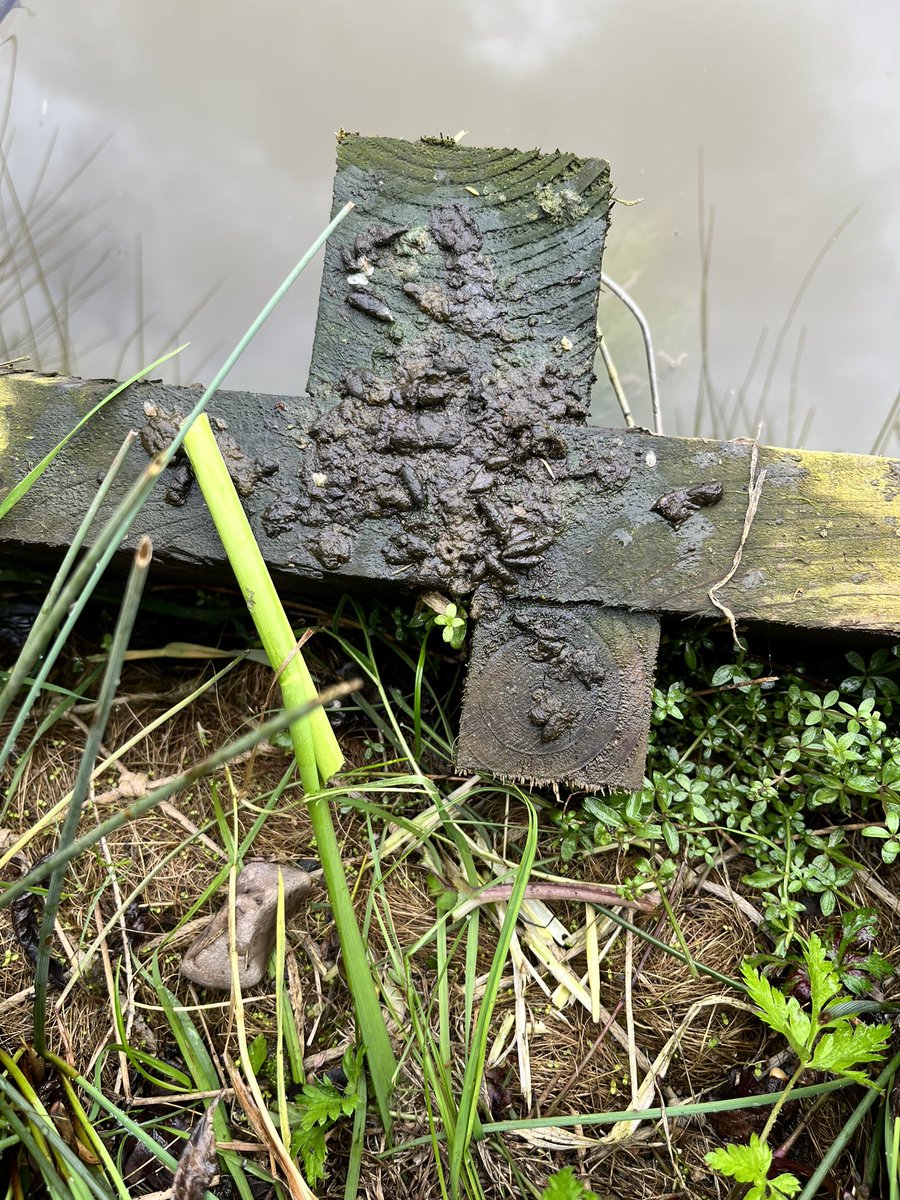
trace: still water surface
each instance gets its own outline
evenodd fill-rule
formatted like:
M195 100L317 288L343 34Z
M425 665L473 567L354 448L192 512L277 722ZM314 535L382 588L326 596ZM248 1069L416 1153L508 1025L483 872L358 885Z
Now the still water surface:
M336 128L404 137L466 129L468 144L565 149L610 159L619 197L642 203L616 207L604 266L640 302L654 330L667 431L752 435L761 410L766 441L856 451L900 449L896 426L883 430L900 383L900 9L894 0L778 0L397 0L288 3L283 0L155 0L147 2L29 0L30 11L15 11L3 22L0 79L9 79L17 52L1 209L10 245L0 275L3 349L84 374L121 375L188 337L192 344L167 376L185 383L208 376L328 217ZM312 267L231 376L230 386L289 393L304 387L319 284ZM602 299L600 317L639 421L649 422L642 349L632 320L612 297ZM701 362L701 222L708 231L709 382L717 403L697 409ZM827 247L786 332L774 367L771 356L804 276ZM595 420L620 423L607 382L596 389ZM30 212L31 240L18 232L17 206Z

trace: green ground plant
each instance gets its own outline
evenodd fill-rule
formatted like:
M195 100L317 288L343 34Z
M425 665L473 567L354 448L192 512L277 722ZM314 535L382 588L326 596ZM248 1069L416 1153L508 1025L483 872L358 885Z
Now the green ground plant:
M805 946L803 958L810 991L808 1012L794 995L785 995L748 962L743 965L743 977L750 1000L755 1004L758 1017L775 1033L784 1037L796 1061L795 1071L774 1105L760 1136L753 1134L746 1145L731 1144L707 1154L707 1163L722 1174L750 1185L745 1200L775 1200L796 1195L802 1185L795 1175L786 1172L770 1177L774 1156L768 1139L782 1108L806 1070L830 1073L871 1087L871 1076L859 1066L880 1060L885 1054L892 1026L857 1023L841 1013L840 1004L850 998L842 992L841 979L820 938L813 933Z
M354 1114L365 1094L361 1089L362 1055L357 1049L349 1048L342 1058L343 1087L339 1088L328 1078L304 1085L298 1097L288 1105L288 1118L291 1131L290 1149L292 1154L301 1157L308 1182L313 1186L325 1176L326 1134L337 1122Z
M896 716L900 647L879 649L867 657L851 650L846 657L850 670L835 686L817 685L795 667L777 675L749 654L729 663L708 665L714 645L703 636L671 642L662 658L659 685L655 691L646 785L638 792L620 797L585 797L577 810L560 815L562 855L567 858L622 838L695 863L713 865L720 856L723 838L736 839L753 869L743 874L743 882L758 892L766 925L777 936L776 954L783 955L794 939L797 923L812 899L826 918L849 903L848 889L860 868L844 825L864 824L863 836L880 842L882 861L892 863L900 848L900 744Z
M511 899L499 942L485 914L475 909L459 917L460 899L499 879L517 878L523 887L538 841L536 827L519 815L519 840L500 856L505 842L479 808L480 796L489 807L501 799L525 813L530 798L544 821L557 807L486 781L459 800L422 769L411 742L417 728L421 753L445 770L452 743L447 706L457 689L458 660L432 627L400 620L404 641L395 641L399 614L348 602L339 607L329 638L368 682L366 690L344 700L382 745L384 762L340 776L331 798L334 809L368 824L371 879L363 924L367 945L377 929L388 950L370 963L384 1008L400 1025L398 1056L410 1065L421 1089L413 1099L405 1092L401 1106L423 1106L428 1115L426 1142L433 1149L436 1194L479 1198L488 1194L479 1165L485 1153L498 1153L513 1130L660 1120L663 1109L582 1113L568 1117L491 1122L481 1102L486 1052L493 1034L494 1005L511 968L522 969L521 953L510 936L526 937L532 921L515 924L520 896ZM247 1063L285 1143L298 1158L308 1180L329 1183L338 1144L345 1155L346 1137L336 1127L352 1122L357 1171L366 1132L365 1079L353 1067L359 1051L351 1046L347 1090L303 1079L299 1052L291 1048L288 1016L273 1035L248 1043ZM764 1000L772 1004L770 1027L788 1029L810 1065L842 1073L850 1084L855 1066L865 1065L856 1028L833 1010L852 979L882 980L887 967L873 954L857 955L858 934L872 935L871 915L852 920L847 915L834 944L813 938L794 964L812 977L810 956L818 971L818 1015L814 1018L784 996L775 1002L759 969L745 968L744 986L765 1020ZM157 977L152 987L179 1045L184 1042L184 1072L129 1045L122 1021L117 1022L120 1040L137 1075L145 1072L174 1091L193 1088L210 1094L223 1085L221 1074L202 1052L206 1035ZM618 830L600 819L600 837L643 849L645 868L631 881L635 893L658 882L674 856L667 849L651 793L630 796L620 811L616 798L603 799L604 811L624 813ZM401 860L421 856L433 878L434 924L411 945L396 931L387 882ZM710 683L714 668L700 686L674 690L665 678L657 699L659 719L696 732L711 695L743 700L743 688ZM790 1192L772 1191L770 1147L766 1138L715 1165L731 1165L770 1200ZM223 801L213 789L217 838L236 862L249 853L252 831L241 840L231 829ZM21 1140L43 1133L43 1117L23 1098L0 1133ZM547 1184L546 1195L587 1199L592 1194L571 1172L561 1171ZM666 1117L672 1125L746 1100L667 1106ZM104 1146L116 1127L104 1123L102 1103L78 1076L72 1085L95 1105L89 1115ZM121 1195L114 1172L89 1170L92 1196ZM806 728L818 729L840 707L817 696L804 702L803 712L819 714ZM78 1169L49 1150L40 1161L62 1178L60 1195ZM433 956L433 992L424 991L414 968L424 952ZM220 1161L246 1199L250 1185L227 1151ZM794 738L796 726L787 721L780 732L773 719L767 727L773 739ZM214 1114L220 1142L232 1139L223 1107ZM465 992L464 1013L454 1009L450 981L459 980ZM287 1057L295 1086L278 1081L275 1064ZM283 924L276 950L275 984L283 975ZM810 1089L794 1086L791 1095L802 1099L828 1091L829 1084ZM540 1193L521 1182L521 1197L538 1200ZM585 842L594 825L584 820L578 836ZM682 855L693 832L689 827L677 846ZM664 937L653 944L678 957ZM549 847L541 845L541 867L548 866ZM763 1095L752 1101L778 1105L779 1099ZM629 922L636 938L648 932ZM887 706L890 697L867 697ZM81 849L95 844L91 833ZM465 1031L457 1041L455 1022Z

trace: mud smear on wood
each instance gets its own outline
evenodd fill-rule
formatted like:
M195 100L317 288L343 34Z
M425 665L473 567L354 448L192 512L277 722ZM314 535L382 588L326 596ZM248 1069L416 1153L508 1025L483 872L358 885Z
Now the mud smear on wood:
M506 777L542 782L563 779L593 787L632 789L642 786L659 627L654 618L606 610L590 604L523 604L512 609L489 595L482 597L460 733L459 764L463 770L489 769Z
M229 433L227 421L213 415L210 423L230 477L239 495L245 499L252 496L260 480L269 478L279 471L279 463L268 459L261 460L247 454ZM175 438L186 414L178 410L168 411L157 404L147 402L144 406L146 420L139 430L140 441L148 455L154 456L167 448ZM185 451L180 448L167 468L169 482L165 491L165 502L179 508L185 504L193 486L194 474Z
M302 441L298 479L267 507L262 524L272 539L291 534L324 571L338 571L353 559L360 541L375 535L366 528L393 526L380 547L386 577L465 595L483 581L507 589L539 563L565 522L565 481L595 476L606 486L621 486L631 474L627 463L604 454L571 454L565 427L584 426L589 408L595 340L594 317L610 190L606 163L557 156L466 150L444 142L411 145L350 137L340 146L335 206L352 197L359 209L342 228L327 256L309 391L322 411ZM565 233L547 208L549 191L570 196Z
M702 507L707 507L720 503L724 493L722 485L716 480L683 489L678 489L660 496L654 503L651 510L664 518L674 528L678 528Z

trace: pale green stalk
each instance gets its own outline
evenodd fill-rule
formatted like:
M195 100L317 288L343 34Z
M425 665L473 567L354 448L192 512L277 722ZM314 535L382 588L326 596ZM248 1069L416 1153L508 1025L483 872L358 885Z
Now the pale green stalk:
M200 414L187 433L183 444L268 659L278 676L286 707L296 707L315 696L315 688L261 552L217 444L206 414ZM317 708L309 717L290 727L305 790L315 791L341 768L343 757L324 710Z
M324 711L320 707L307 718L291 723L290 733L343 954L345 966L380 1114L387 1133L391 1129L390 1095L397 1066L390 1043L348 887L327 796L321 793L322 784L338 771L344 760ZM316 693L288 620L205 415L201 413L187 433L183 443L268 658L279 679L285 706L292 709Z

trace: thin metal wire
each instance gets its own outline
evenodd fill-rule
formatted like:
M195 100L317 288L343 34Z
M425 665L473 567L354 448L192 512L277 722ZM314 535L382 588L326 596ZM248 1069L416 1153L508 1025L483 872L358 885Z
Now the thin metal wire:
M647 364L654 428L655 433L662 434L663 430L656 368L652 337L649 325L641 309L627 291L604 273L601 273L601 284L620 299L633 314L639 325L644 342Z

